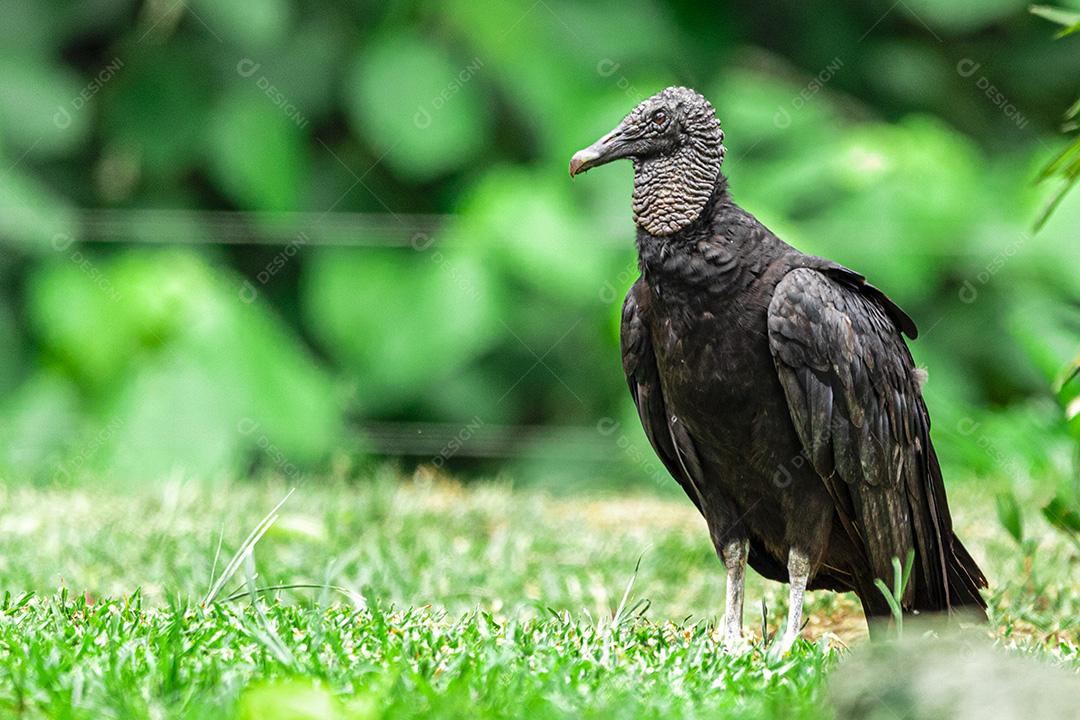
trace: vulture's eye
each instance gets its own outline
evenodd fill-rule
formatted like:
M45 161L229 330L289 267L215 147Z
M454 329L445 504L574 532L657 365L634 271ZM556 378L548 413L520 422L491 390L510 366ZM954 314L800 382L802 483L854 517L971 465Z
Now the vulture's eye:
M658 110L653 113L652 118L651 118L654 125L661 127L666 124L667 120L667 114L662 110Z

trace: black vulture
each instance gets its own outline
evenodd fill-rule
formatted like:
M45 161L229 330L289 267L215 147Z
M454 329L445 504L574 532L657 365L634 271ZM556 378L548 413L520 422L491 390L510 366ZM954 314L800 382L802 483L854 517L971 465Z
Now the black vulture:
M914 340L918 331L908 315L860 274L824 258L807 255L790 246L732 201L721 166L725 151L721 126L710 103L694 90L673 86L640 103L615 129L570 159L571 176L619 158L630 158L635 168L632 201L640 275L626 296L622 311L621 347L624 372L646 434L658 456L704 516L713 543L727 570L725 639L728 646L741 645L745 563L765 577L790 584L789 613L781 647L787 651L799 633L805 588L854 591L861 601L872 635L891 614L887 600L873 582L878 577L893 587L893 560L914 553L913 574L900 602L904 612L967 611L985 619L984 575L953 532L941 471L930 437L930 419L921 393L924 371L916 368L901 333Z

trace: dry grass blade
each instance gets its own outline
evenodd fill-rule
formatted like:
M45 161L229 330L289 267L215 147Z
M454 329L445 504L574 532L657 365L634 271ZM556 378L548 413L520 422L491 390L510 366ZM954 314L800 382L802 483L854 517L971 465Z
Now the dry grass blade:
M246 557L250 555L256 545L278 518L277 512L295 491L293 487L253 529L222 571L221 575L215 580L204 600L204 604L209 604L214 602L220 594L226 584L238 570Z
M358 607L366 607L366 599L360 594L341 586L337 585L314 583L288 583L237 590L223 598L225 602L230 602L255 594L261 594L278 591L302 589L316 589L336 592L348 598Z

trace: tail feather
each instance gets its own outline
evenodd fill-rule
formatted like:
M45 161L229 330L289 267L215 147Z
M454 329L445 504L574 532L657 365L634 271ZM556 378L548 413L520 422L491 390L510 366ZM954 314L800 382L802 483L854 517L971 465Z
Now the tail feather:
M970 618L983 621L987 620L987 605L979 590L988 587L988 581L975 561L957 537L953 534L946 555L946 574L949 594L945 601L925 593L916 593L912 605L904 607L904 612L933 613L962 613ZM864 580L856 589L864 611L872 640L886 637L891 620L891 608L880 590L870 582ZM917 571L911 582L921 581Z
M923 438L926 447L924 472L928 482L925 508L931 520L927 525L934 528L933 534L928 533L919 551L933 556L936 561L928 564L930 572L917 572L914 580L921 586L914 588L914 609L923 612L952 612L960 611L986 619L986 604L978 589L987 587L987 581L981 570L954 532L939 460L929 434L929 416L923 404L922 413L926 421Z
M988 584L986 578L972 557L957 537L952 535L952 552L947 566L949 597L949 610L962 610L978 614L981 619L986 619L987 604L979 592L979 588L986 588Z

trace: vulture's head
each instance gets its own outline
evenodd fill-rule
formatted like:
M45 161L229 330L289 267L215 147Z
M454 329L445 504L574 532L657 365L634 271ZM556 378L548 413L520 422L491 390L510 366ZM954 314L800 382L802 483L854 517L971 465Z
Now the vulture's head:
M588 147L575 153L570 162L569 171L572 177L589 169L622 158L630 158L634 166L633 212L636 224L652 235L663 236L677 232L697 219L715 188L724 154L723 133L713 107L701 94L683 87L669 87L639 104L616 128Z

